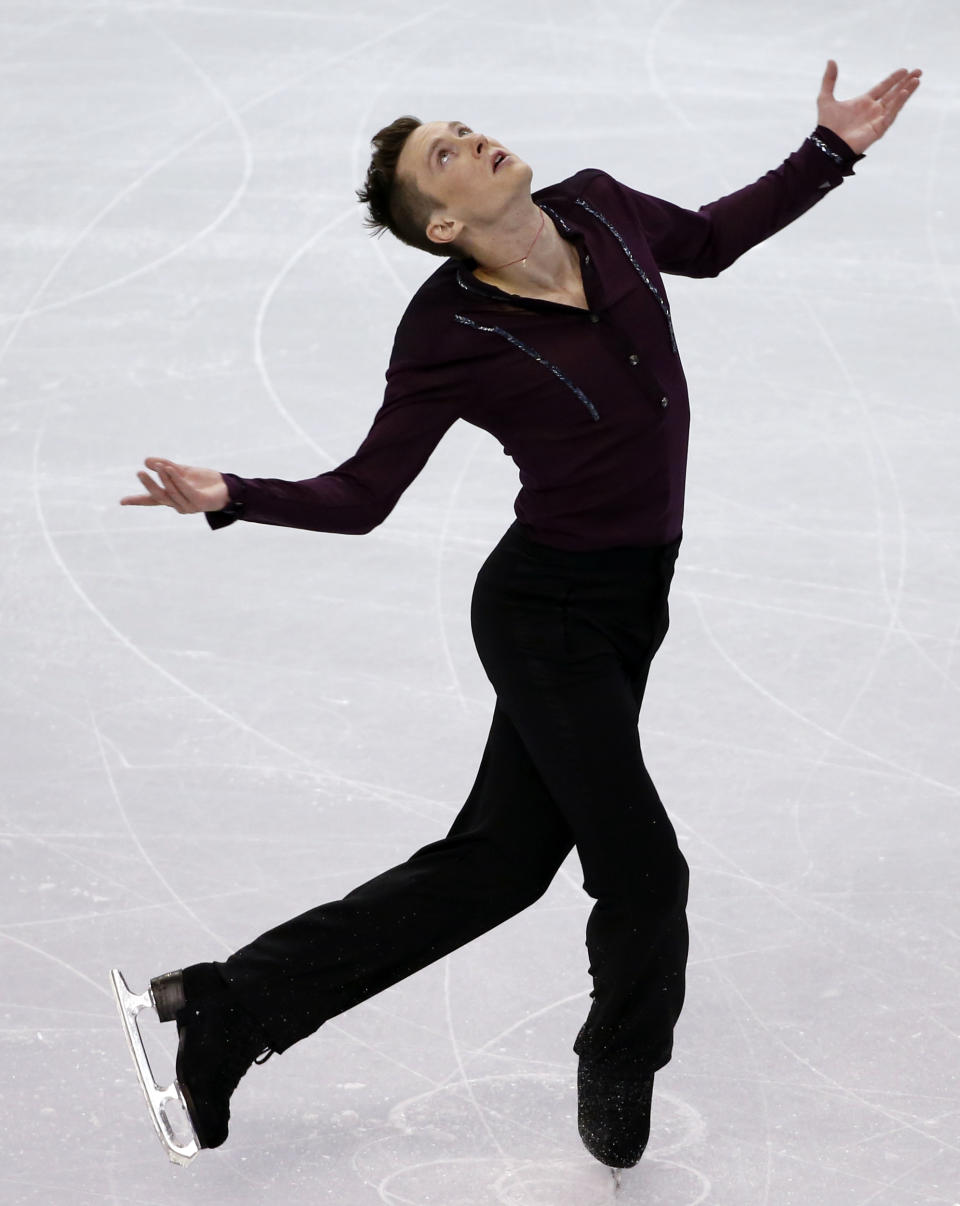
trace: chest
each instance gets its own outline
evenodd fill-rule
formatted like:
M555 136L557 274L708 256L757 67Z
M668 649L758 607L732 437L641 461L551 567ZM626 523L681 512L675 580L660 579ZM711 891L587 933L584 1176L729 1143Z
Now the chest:
M537 297L541 299L585 310L590 309L586 297L582 277L578 271L576 282L570 287L566 289L540 293L528 293L527 296Z
M642 285L601 315L564 303L564 309L526 309L459 319L462 324L474 327L475 353L469 360L470 381L463 384L464 418L492 432L507 448L517 448L524 437L544 446L569 440L580 441L585 456L600 431L626 439L670 421L681 408L685 393L679 359L673 354L662 314Z
M551 289L540 289L528 285L521 291L506 290L499 286L494 286L511 295L531 299L551 302L586 310L590 308L586 296L581 265L578 260L573 266L573 271L564 286ZM496 283L477 270L473 275L489 284Z

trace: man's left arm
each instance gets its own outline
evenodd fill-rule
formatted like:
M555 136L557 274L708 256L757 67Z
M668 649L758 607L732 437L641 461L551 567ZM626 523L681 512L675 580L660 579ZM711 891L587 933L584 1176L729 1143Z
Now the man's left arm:
M781 165L750 185L692 211L663 200L630 190L640 203L641 221L660 271L694 277L716 276L752 247L779 231L813 206L854 171L852 165L864 157L864 150L885 134L908 99L920 84L921 70L898 69L861 96L841 102L833 96L838 70L835 60L829 59L817 100L818 127Z

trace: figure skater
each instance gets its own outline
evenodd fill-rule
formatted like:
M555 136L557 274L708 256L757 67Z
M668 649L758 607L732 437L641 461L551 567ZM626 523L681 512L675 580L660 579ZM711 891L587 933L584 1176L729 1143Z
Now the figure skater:
M230 1096L249 1067L307 1037L327 1021L491 929L539 899L574 846L593 905L585 930L593 999L572 1048L578 1056L578 1123L587 1151L615 1171L637 1164L648 1140L654 1073L669 1061L684 996L688 867L643 758L637 723L650 665L669 628L668 596L681 540L689 414L687 390L662 274L712 278L840 186L917 88L921 71L900 68L855 100L834 99L837 64L829 59L817 101L818 125L797 150L754 183L693 211L636 190L595 167L531 193L532 169L517 153L463 123L400 117L378 132L360 200L368 206L365 224L445 260L414 294L397 328L382 403L357 453L335 469L303 481L248 478L151 456L138 476L147 493L121 499L124 505L170 507L183 514L203 512L213 529L239 521L363 535L383 522L458 417L493 434L520 469L514 519L478 572L471 603L471 630L497 699L476 780L448 834L344 896L278 925L221 961L201 962L156 977L139 998L113 973L132 1047L136 1045L136 1013L151 1006L179 1031L175 1083L196 1135L192 1148L177 1146L155 1091L150 1108L171 1157L181 1162L227 1138Z

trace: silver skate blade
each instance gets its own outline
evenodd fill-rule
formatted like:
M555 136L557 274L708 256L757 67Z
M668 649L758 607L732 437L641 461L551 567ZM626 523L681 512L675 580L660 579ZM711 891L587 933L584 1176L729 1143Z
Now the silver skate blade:
M201 1149L179 1085L176 1081L164 1088L157 1084L144 1047L137 1019L142 1010L156 1008L150 989L139 995L132 993L118 969L111 969L111 981L129 1047L140 1083L143 1090L154 1126L171 1162L186 1167ZM175 1102L181 1107L190 1135L189 1141L182 1142L178 1139L166 1114L166 1106Z
M614 1182L614 1192L616 1193L620 1189L622 1181L622 1170L618 1168L610 1167L610 1171Z

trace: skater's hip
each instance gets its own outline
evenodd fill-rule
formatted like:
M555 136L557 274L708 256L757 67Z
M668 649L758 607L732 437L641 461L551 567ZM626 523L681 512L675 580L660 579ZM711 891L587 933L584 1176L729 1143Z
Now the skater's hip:
M673 575L682 535L667 544L655 546L622 546L585 550L562 549L534 540L518 521L514 521L488 555L478 575L476 588L483 594L493 594L508 599L518 592L525 597L532 595L545 599L568 599L573 591L603 607L604 600L614 605L626 603L631 610L638 599L661 595L668 591Z
M491 555L511 556L552 569L585 576L608 575L615 577L630 577L667 565L672 567L677 558L683 533L667 543L655 545L624 545L591 549L566 549L547 544L533 538L528 529L518 520L514 520L501 538Z
M661 643L669 623L668 598L681 537L663 546L624 546L586 551L558 549L535 541L515 521L484 561L476 579L471 605L473 635L482 659L510 662L524 652L563 661L614 652L633 666L650 659Z

